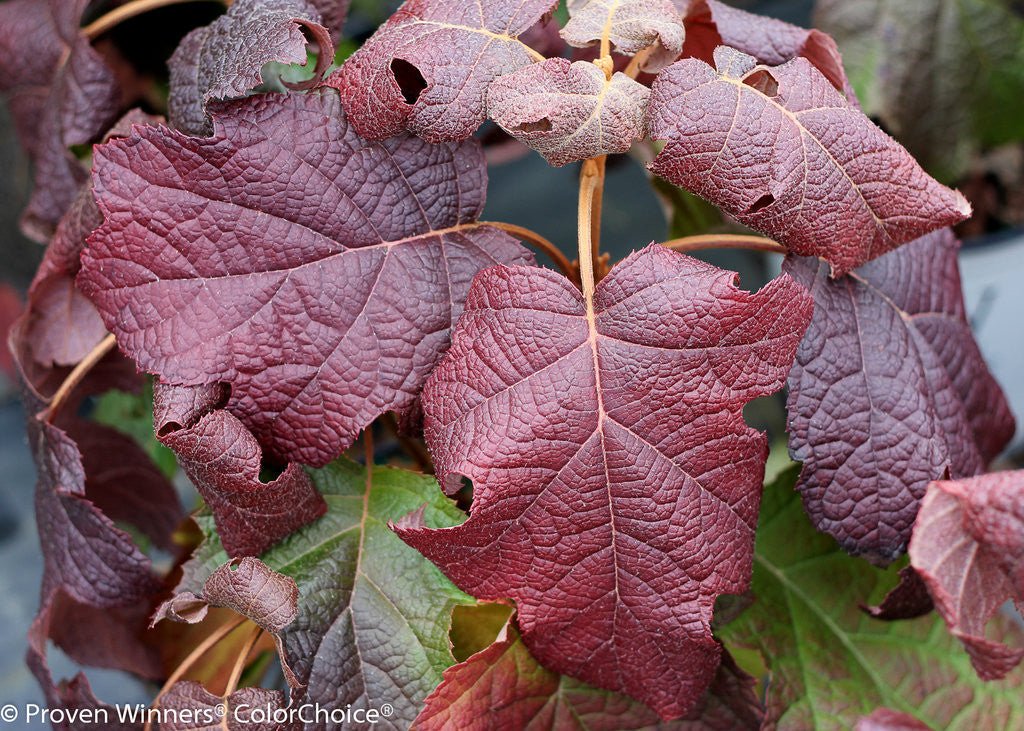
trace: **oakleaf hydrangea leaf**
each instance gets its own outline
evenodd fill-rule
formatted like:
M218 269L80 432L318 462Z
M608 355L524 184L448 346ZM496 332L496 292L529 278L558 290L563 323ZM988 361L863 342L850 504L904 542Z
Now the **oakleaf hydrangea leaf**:
M735 275L653 244L626 259L599 283L592 303L556 272L530 267L494 267L478 275L448 351L424 389L425 430L440 480L455 488L460 474L473 481L474 499L471 519L452 530L426 530L412 515L395 530L436 564L462 589L482 600L515 599L526 644L544 667L645 702L666 719L686 714L699 700L719 667L720 649L709 628L716 596L743 592L747 588L760 489L767 449L766 437L743 424L743 404L780 388L810 316L810 295L786 276L753 295L734 287Z
M477 222L485 198L486 174L482 152L475 141L434 145L407 134L379 143L366 142L353 132L334 92L253 97L224 105L210 139L196 139L162 128L137 128L132 137L95 148L96 198L106 218L84 253L78 284L96 305L126 353L165 382L187 385L231 383L229 408L275 457L319 466L350 446L360 430L383 412L410 408L449 337L474 274L496 263L531 262L533 257L505 232Z
M995 145L1024 137L1024 21L1019 6L1008 0L819 0L815 7L815 23L837 39L853 83L868 114L880 120L926 169L941 178L958 178L980 145Z
M366 139L376 140L390 137L408 128L425 139L435 142L465 140L484 122L487 86L495 79L544 58L517 39L557 5L556 0L407 0L327 83L341 90L343 103L357 132Z
M885 708L881 708L862 718L856 726L856 731L933 731L909 714Z
M836 90L807 59L797 58L779 67L758 66L755 58L721 46L715 53L716 69L697 59L683 59L662 72L655 81L647 111L650 136L668 143L650 166L656 174L715 203L743 223L776 239L796 255L824 257L838 276L931 231L966 219L971 208L960 193L947 189L928 176L910 155Z
M607 38L616 52L632 56L652 46L658 45L641 68L649 72L655 72L677 59L683 51L684 28L680 14L670 0L569 0L568 7L570 18L560 34L573 47L586 47Z
M418 715L424 699L442 681L442 671L453 663L448 635L453 607L472 601L413 549L405 545L388 527L388 523L420 508L427 525L439 528L455 525L465 517L438 489L434 478L394 468L376 466L371 471L344 458L309 474L329 507L325 516L287 537L259 557L268 567L295 579L299 588L298 616L281 634L287 661L306 688L302 703L318 703L323 709L378 708L386 701L395 709L388 721L397 728L406 728ZM197 518L207 538L183 569L184 578L177 591L198 592L209 573L226 560L209 516ZM305 728L324 728L313 723Z
M935 615L896 623L877 620L858 609L858 602L877 603L896 579L895 568L883 571L843 553L829 536L816 532L802 513L800 502L792 488L797 471L787 469L775 484L765 488L758 529L752 588L757 600L741 617L721 630L722 641L730 648L746 647L758 650L769 667L766 727L783 731L809 729L844 731L855 727L861 717L883 706L913 716L934 730L970 731L991 726L995 718L1000 728L1015 728L1024 723L1024 677L1019 675L991 684L977 680L968 656L949 635L941 619ZM1020 642L1024 635L1010 619L993 623L1002 637Z
M225 698L211 693L196 681L179 681L174 684L160 697L159 708L165 712L159 725L160 731L211 731L218 728L227 731L275 731L282 728L281 724L273 721L273 716L268 720L264 720L264 713L269 710L270 714L286 706L283 692L254 687L249 687L234 691Z
M193 483L214 515L223 544L230 556L249 556L259 554L285 536L323 514L326 506L299 463L291 462L276 480L266 483L260 480L262 449L256 439L237 418L222 408L226 398L226 391L218 384L205 387L187 387L158 384L154 388L154 428L159 440L175 452L181 467Z
M1024 642L1018 637L1011 647L985 634L986 626L1008 600L1013 600L1019 611L1024 607L1024 471L994 473L969 479L932 482L923 501L910 545L911 561L924 580L939 612L953 633L964 645L979 676L986 681L1004 677L1024 659Z
M333 58L333 44L313 3L306 0L235 0L224 14L208 26L195 29L185 37L169 61L170 89L168 100L168 118L175 128L192 135L207 136L213 132L213 126L206 113L206 104L212 100L241 97L261 83L261 68L271 60L287 64L305 63L307 41L301 29L306 28L320 46L315 80L319 80Z
M594 688L570 677L547 670L532 657L514 624L510 622L492 645L444 672L444 681L427 699L414 727L422 731L471 728L483 718L489 728L528 729L535 731L586 731L592 729L626 731L657 728L666 731L754 730L759 728L763 713L754 690L754 680L736 666L726 654L711 686L696 707L684 719L662 723L650 708L623 695Z
M718 46L725 45L752 56L765 65L779 65L798 57L804 57L814 65L836 89L846 94L851 103L856 100L844 69L838 46L832 37L816 29L806 29L772 18L747 12L716 0L673 0L684 16L686 32L684 56L699 58L714 65L714 51Z
M501 77L491 84L488 94L488 115L510 134L542 154L549 163L558 166L600 155L627 152L635 141L645 137L644 116L650 89L621 73L615 73L610 80L596 64L583 61L572 63L566 59L555 58L528 66L512 74Z
M8 101L19 136L35 165L33 192L20 222L26 234L40 241L48 239L88 176L88 172L69 150L69 146L90 143L103 132L116 116L120 102L120 93L113 73L79 30L79 22L89 0L12 0L0 4L0 91Z
M928 483L949 471L956 478L980 473L1011 439L1015 427L1007 402L983 360L966 317L957 262L959 244L949 229L925 236L842 277L829 280L826 265L818 259L789 257L783 269L809 289L815 300L815 312L789 378L788 424L792 457L805 463L798 486L815 527L834 536L844 549L884 565L903 552Z

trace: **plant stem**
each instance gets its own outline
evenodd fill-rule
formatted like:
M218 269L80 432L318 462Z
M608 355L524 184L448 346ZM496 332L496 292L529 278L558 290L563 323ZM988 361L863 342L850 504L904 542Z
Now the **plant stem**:
M744 249L783 254L788 253L787 249L773 240L758 236L740 235L719 235L700 235L674 239L663 243L662 245L675 251L686 253L695 251L719 249Z
M246 621L246 617L240 615L219 627L191 651L175 670L160 689L151 706L158 707L160 698L177 682L182 678L185 674L204 654L221 640ZM148 718L143 731L151 731L152 723Z
M394 414L390 413L383 414L382 421L385 426L396 438L404 450L416 463L418 469L422 472L433 475L434 469L432 460L428 452L418 440L410 438L401 434Z
M627 76L635 80L639 74L641 66L653 52L656 47L652 46L641 51L634 56L624 70L623 73Z
M89 39L93 40L124 21L154 9L184 2L194 2L199 0L135 0L112 10L81 29L82 34ZM226 5L230 5L230 0L220 0Z
M235 662L228 680L223 696L225 701L237 688L238 683L244 670L248 657L262 634L264 630L257 626L252 630Z
M481 225L487 225L499 228L535 246L552 259L566 277L575 282L579 282L579 271L554 244L539 234L526 228L511 224L496 222L480 222Z
M74 390L94 366L116 346L116 339L113 334L109 334L90 351L82 361L78 363L61 384L53 396L47 408L38 416L41 420L51 423Z
M592 260L595 268L594 275L596 281L600 281L607 272L605 264L600 257L600 247L603 193L607 155L602 155L596 158L597 166L597 175L592 196L591 223L591 238Z
M599 165L595 157L584 161L581 175L578 210L578 247L581 288L589 308L592 302L595 290L594 251L592 242L593 220L593 205L594 193L598 183L599 173Z

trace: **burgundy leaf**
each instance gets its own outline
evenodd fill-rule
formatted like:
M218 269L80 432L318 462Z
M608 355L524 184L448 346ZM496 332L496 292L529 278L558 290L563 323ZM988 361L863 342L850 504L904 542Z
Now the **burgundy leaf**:
M351 0L309 0L321 16L323 25L327 27L331 34L332 39L336 42L341 33L349 6Z
M79 30L80 17L89 0L11 0L0 5L0 92L7 98L22 142L35 164L34 188L22 221L22 227L28 235L41 241L48 238L88 177L88 173L67 148L72 145L89 143L103 132L116 115L120 101L115 77Z
M926 615L933 610L934 604L926 586L918 573L909 565L899 571L900 583L885 596L881 604L877 606L860 606L864 611L877 619L889 621L911 619Z
M797 57L804 57L817 68L836 89L846 94L851 103L856 101L852 88L844 71L838 46L832 37L816 29L808 30L776 19L750 13L730 6L718 0L673 0L683 15L687 32L683 56L699 58L710 64L714 64L714 51L718 46L725 45L754 57L761 63L768 65L779 65Z
M884 565L904 551L928 481L941 478L948 470L955 478L977 474L1006 445L1014 431L1013 419L1000 388L991 375L974 340L965 313L956 258L959 244L948 229L922 238L841 278L829 279L826 265L818 259L788 257L783 269L809 289L815 298L815 313L789 379L788 423L791 455L805 464L798 485L806 509L817 529L832 535L848 551Z
M320 48L314 80L318 82L333 59L333 44L314 3L309 0L235 0L226 13L209 25L194 30L185 37L169 61L170 77L170 93L168 99L168 118L175 128L192 135L207 136L213 133L213 125L205 111L210 100L243 96L262 82L261 68L271 60L287 64L305 63L307 59L305 29L315 38Z
M326 82L339 89L353 126L365 139L378 140L390 137L407 128L431 142L454 141L468 138L485 119L485 98L488 85L499 76L512 72L544 58L517 39L554 8L557 0L507 0L459 2L448 0L409 0Z
M230 556L257 555L293 531L311 522L325 512L326 505L302 467L296 462L290 463L281 475L267 484L260 480L262 449L253 434L234 416L220 407L227 394L217 386L196 388L156 384L154 388L154 426L158 439L176 453L180 465L196 487L213 514L225 549Z
M468 522L447 530L423 530L412 515L395 530L440 567L460 588L482 599L514 598L527 645L544 667L644 701L666 719L688 713L707 688L719 663L720 649L709 628L715 597L745 591L750 579L754 531L767 448L766 437L743 424L742 405L780 388L811 313L810 296L786 276L753 295L734 288L735 275L653 245L621 262L599 285L589 304L568 280L551 271L527 267L495 267L478 275L449 350L424 390L425 428L439 477L453 491L461 474L473 481L475 502Z
M570 19L561 32L563 38L574 47L586 47L607 38L616 52L632 56L652 46L656 46L642 66L643 71L656 72L676 60L682 52L685 31L680 14L671 0L568 0Z
M131 437L103 425L76 419L68 424L68 434L77 444L81 451L86 478L85 485L86 496L109 518L126 522L141 530L157 546L172 553L176 548L172 535L185 515L173 485L153 461Z
M486 172L478 143L432 145L407 134L379 143L365 142L351 129L334 92L320 94L256 97L224 105L212 139L194 139L165 129L137 128L137 136L96 147L96 195L107 219L86 248L78 284L97 305L125 352L166 382L199 385L220 381L232 384L230 409L275 457L322 466L350 445L361 429L385 411L409 409L448 339L474 274L492 264L531 262L532 256L504 232L476 221L484 203Z
M1006 601L1012 599L1019 611L1024 609L1024 470L989 474L968 479L932 482L924 499L910 545L911 562L926 583L937 608L952 632L964 645L979 676L986 681L1002 678L1024 658L1024 647L1011 647L986 637L985 627Z
M876 710L869 715L862 718L857 724L856 731L931 731L929 727L909 714L885 708L881 708Z
M558 166L600 155L627 152L635 141L645 137L644 115L649 92L647 88L622 73L616 73L608 80L603 70L594 64L583 61L572 63L566 59L556 58L531 65L512 74L500 77L490 86L487 105L488 115L513 136L539 152L552 165Z
M831 86L810 61L799 57L779 67L758 66L754 58L723 46L714 52L718 71L697 59L683 59L661 73L655 81L647 113L651 136L668 144L649 167L658 175L717 204L742 223L770 235L798 255L823 257L837 277L923 234L965 219L971 208L960 193L945 188L928 176L909 154Z
M160 731L279 731L283 726L270 720L264 721L263 714L268 709L272 712L285 706L284 694L279 691L253 687L248 687L233 692L226 698L212 694L196 681L178 681L160 698L159 707L167 711L159 725Z
M726 655L711 686L693 710L680 720L660 723L657 715L651 709L625 696L609 691L600 691L570 677L549 671L536 661L525 646L514 624L509 622L493 644L444 672L444 680L428 698L413 727L419 731L477 728L481 718L486 720L487 728L563 731L628 731L634 729L661 729L665 731L735 731L759 728L763 712L754 690L754 681Z
M272 570L256 558L244 557L224 564L215 570L205 581L201 597L186 591L165 603L159 607L152 624L166 617L179 621L194 623L202 620L206 614L205 604L225 607L245 616L269 633L277 634L295 619L297 612L298 588L294 579ZM180 612L181 608L187 608L187 613Z

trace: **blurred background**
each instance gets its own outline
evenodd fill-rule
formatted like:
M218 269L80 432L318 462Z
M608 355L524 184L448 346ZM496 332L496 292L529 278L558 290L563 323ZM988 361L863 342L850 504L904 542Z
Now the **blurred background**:
M1024 3L1005 0L865 0L737 0L730 4L807 27L814 24L836 36L850 77L867 113L908 147L933 175L964 192L977 214L957 230L964 241L961 262L968 310L983 352L1010 399L1020 424L1024 408L1024 187ZM36 611L42 565L32 508L34 470L24 435L23 416L12 379L10 358L0 351L0 472L5 482L0 494L0 698L6 703L42 702L41 692L23 662L26 632ZM527 226L556 243L572 260L575 256L578 164L552 169L536 153L507 144L494 128L484 128L492 174L484 218ZM602 242L614 261L652 241L717 230L738 230L712 207L670 186L651 187L640 155L610 160L606 185ZM167 89L166 61L182 36L224 11L220 2L194 2L156 10L124 23L95 41L131 98L150 112L161 113ZM17 314L44 248L23 236L18 224L32 181L32 169L18 143L7 108L0 102L0 328L5 333ZM740 273L742 286L755 290L777 273L780 257L749 252L719 252L705 257L714 264ZM354 0L339 59L354 50L399 3ZM149 702L154 691L111 671L88 671L97 696L121 702ZM784 440L783 397L752 403L747 418L779 444ZM55 677L71 677L76 668L54 648L49 658ZM1022 465L1024 439L1019 434L1001 463ZM117 3L96 2L87 21ZM951 5L961 16L952 21L936 9Z

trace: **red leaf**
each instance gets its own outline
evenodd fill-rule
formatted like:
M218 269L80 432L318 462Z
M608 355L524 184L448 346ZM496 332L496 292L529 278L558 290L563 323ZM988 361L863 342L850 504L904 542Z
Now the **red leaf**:
M259 479L262 450L255 438L236 417L221 408L228 395L218 385L194 388L156 384L154 388L154 427L159 440L176 453L180 465L192 481L214 516L225 551L231 556L258 555L285 536L316 519L326 511L326 505L301 466L293 461L278 478L266 484Z
M899 570L900 582L884 598L881 604L877 606L867 606L861 605L861 609L877 619L889 621L911 619L926 615L933 610L934 605L926 586L918 573L910 565Z
M921 235L965 219L971 210L963 196L940 185L926 174L908 153L834 89L811 63L802 57L778 67L758 66L754 58L724 47L715 52L717 71L698 59L683 59L661 73L653 85L647 119L652 137L668 144L649 167L654 173L715 203L743 223L778 240L794 254L825 258L837 277Z
M887 708L880 708L860 720L855 731L931 731L929 727L909 714L892 710Z
M487 114L513 136L539 152L551 165L558 166L600 155L627 152L635 140L642 140L646 134L644 115L650 90L620 72L607 79L603 70L594 64L582 61L571 63L567 59L555 58L531 65L512 74L500 77L488 89Z
M69 151L68 146L92 142L115 118L120 101L114 75L79 30L79 21L89 0L11 0L0 5L0 90L7 98L22 142L36 166L34 188L22 221L22 227L29 236L41 241L48 238L88 177L87 171Z
M408 0L326 83L339 89L353 126L365 139L380 140L408 128L425 139L436 142L466 139L485 121L485 98L488 85L495 79L544 58L517 39L557 5L556 0L503 0L459 3L448 0Z
M941 478L948 469L955 478L975 475L1006 445L1013 433L1013 418L999 386L992 377L973 338L965 313L956 258L959 244L948 229L920 239L841 278L829 280L824 262L788 257L783 269L813 292L816 310L789 379L788 421L791 454L805 464L797 488L816 528L835 537L844 549L884 565L903 552L928 481Z
M79 285L98 307L125 352L166 382L199 385L220 381L232 384L230 409L274 456L322 466L350 445L362 428L386 411L409 409L448 340L451 321L458 316L473 276L488 265L532 261L532 256L504 232L475 221L483 207L486 173L478 143L433 145L406 134L381 143L366 143L350 127L333 91L322 94L256 97L224 105L213 138L200 140L161 128L138 128L132 137L96 147L96 197L107 218L84 253Z
M208 137L214 131L205 107L212 100L243 96L262 82L261 68L271 60L288 64L307 63L307 42L302 29L306 29L320 46L314 80L318 82L334 56L333 44L314 3L303 0L234 0L226 13L209 25L194 30L185 37L169 61L170 89L168 100L168 117L174 127L189 134Z
M1006 601L1012 599L1019 610L1024 610L1024 471L995 473L957 481L937 481L930 484L914 528L909 550L912 564L925 581L937 608L952 632L964 645L979 676L984 680L995 680L1005 676L1024 659L1024 647L1012 648L986 637L985 627Z
M515 598L526 644L545 667L642 700L666 718L688 713L710 683L721 656L709 625L716 596L744 592L750 580L754 530L767 449L766 437L743 424L742 405L780 388L811 312L810 297L786 276L753 295L734 288L734 275L654 245L626 259L601 281L591 304L567 280L551 271L525 267L495 267L478 275L449 350L424 390L425 427L439 476L453 490L460 474L474 481L474 505L468 522L447 530L425 530L411 516L395 530L437 564L460 588L482 599Z
M851 102L857 102L844 70L838 46L832 37L816 29L806 29L775 19L743 11L716 0L673 0L684 16L686 35L683 56L699 58L713 65L715 49L723 44L754 57L761 63L768 65L779 65L797 57L804 57L814 65L836 89L844 93Z
M514 624L508 623L493 644L444 672L444 681L428 698L413 727L419 731L477 728L482 718L487 728L563 731L590 730L620 731L657 728L666 731L735 731L759 728L763 712L754 690L754 680L739 669L726 653L713 683L694 709L681 720L659 724L658 716L645 706L617 693L597 690L571 678L547 670L536 661L525 646Z
M573 47L586 47L607 38L614 50L621 54L632 56L650 47L655 47L641 69L654 73L676 60L682 52L685 31L680 15L671 0L568 0L570 19L560 34Z

